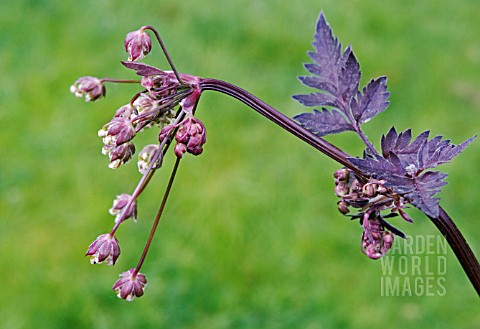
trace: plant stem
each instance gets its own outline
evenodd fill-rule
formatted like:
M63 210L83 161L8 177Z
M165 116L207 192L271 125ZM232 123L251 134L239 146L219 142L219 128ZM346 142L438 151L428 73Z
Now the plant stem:
M123 79L107 78L103 78L99 80L102 82L106 82L121 83L133 83L138 84L136 83L141 83L141 80Z
M171 190L176 173L181 159L177 157L165 192L159 209L152 227L147 241L140 259L139 262L134 271L134 275L138 273L145 259L153 238L158 225L162 214L166 204L167 199Z
M451 218L441 206L440 211L439 218L428 217L444 236L454 252L464 270L478 294L480 295L480 266L478 261L460 231Z
M317 136L294 121L281 113L252 94L239 87L224 81L215 79L202 79L199 84L201 90L214 90L231 96L241 101L259 113L289 132L296 136L334 160L353 171L362 177L365 176L348 161L349 155L325 140Z
M114 234L120 225L125 219L126 210L130 208L131 204L136 200L146 187L153 176L156 170L155 166L157 162L162 163L164 154L166 152L170 144L171 140L168 135L160 142L158 151L154 155L151 160L150 166L140 180L133 192L130 200L125 207L124 213L122 215L116 223L110 232L111 235L115 235ZM184 116L184 111L181 111L173 124L178 124L183 120Z
M183 83L172 61L164 43L159 34L157 30L151 26L145 26L144 29L148 29L152 31L155 35L169 64L172 69L179 83L179 84L183 84Z
M365 179L369 178L352 165L348 160L351 156L328 142L312 133L261 100L255 96L241 88L227 82L215 79L202 79L199 84L202 90L211 90L220 92L236 98L281 127L312 146L334 160L353 171L359 179ZM430 219L445 237L454 252L476 291L480 296L480 265L473 252L456 226L453 221L441 207L439 218L435 218L429 217ZM367 144L369 146L373 149L373 145Z

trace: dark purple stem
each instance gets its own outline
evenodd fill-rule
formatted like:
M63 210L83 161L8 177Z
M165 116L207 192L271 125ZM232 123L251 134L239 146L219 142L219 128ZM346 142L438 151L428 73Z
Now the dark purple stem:
M444 236L460 262L465 272L479 295L480 297L480 265L473 252L467 243L460 231L451 218L441 206L440 209L439 218L428 217Z
M176 173L180 162L180 158L177 158L172 171L168 184L161 203L160 207L158 211L150 233L142 254L138 264L135 269L133 275L136 275L139 271L145 259L150 246L154 236L161 217L166 204L167 199L171 190Z
M220 92L236 98L270 120L331 158L346 167L350 169L361 179L369 178L350 163L347 159L352 157L328 142L312 133L247 91L227 82L215 79L202 79L199 85L202 90L211 90ZM480 265L473 252L452 220L441 207L439 218L435 218L429 217L430 219L445 237L454 252L476 291L480 296Z
M252 94L239 87L224 81L215 79L202 79L199 84L201 90L214 90L231 96L241 101L256 111L281 127L312 146L329 157L358 174L363 176L361 172L348 161L349 155L323 139L318 137L308 130L304 128L294 121L287 117Z
M123 79L107 78L103 78L99 80L102 82L106 82L123 83L140 83L141 81L141 80Z
M172 60L171 59L169 54L163 41L158 32L154 27L150 26L145 26L144 29L148 29L152 31L155 35L169 64L177 79L180 84L184 84L183 83L178 72L175 67Z

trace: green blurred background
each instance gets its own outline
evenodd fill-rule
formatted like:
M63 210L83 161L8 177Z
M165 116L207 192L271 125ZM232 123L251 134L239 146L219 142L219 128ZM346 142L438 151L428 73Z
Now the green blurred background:
M336 211L332 173L340 166L234 100L210 91L203 96L197 113L207 126L209 138L203 155L183 160L166 212L143 269L149 281L145 296L131 303L118 299L110 289L118 274L136 265L164 189L167 173L161 170L139 201L139 222L127 222L118 233L123 253L115 267L91 266L83 255L92 239L110 229L114 220L107 212L116 193L130 193L140 177L133 162L115 171L108 169L96 132L137 90L135 86L109 85L107 98L91 105L70 95L69 86L81 75L133 78L133 74L118 63L127 57L122 47L125 34L146 24L158 27L180 72L223 79L243 87L290 116L305 110L289 96L310 91L295 79L305 73L301 63L307 62L317 16L322 9L343 45L352 44L363 70L363 82L380 75L388 75L392 106L365 127L374 142L394 124L399 131L411 127L416 135L427 128L458 143L480 131L480 4L477 0L395 1L344 0L272 1L108 1L0 0L0 277L0 328L282 328L480 328L479 300L451 251L447 254L446 296L382 297L380 292L381 262L370 260L359 251L361 228ZM457 159L442 168L450 173L449 184L441 194L443 205L452 216L478 256L480 249L478 210L480 145L477 140ZM393 221L409 234L436 234L435 228L419 211L411 210L415 225ZM345 134L329 139L353 154L360 154L362 147L353 135ZM146 63L166 68L157 44ZM155 140L155 130L136 138L144 143Z

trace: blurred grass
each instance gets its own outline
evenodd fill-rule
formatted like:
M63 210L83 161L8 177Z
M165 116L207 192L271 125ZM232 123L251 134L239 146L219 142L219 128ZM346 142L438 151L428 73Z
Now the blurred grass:
M367 133L376 141L393 123L399 130L412 127L415 133L431 128L433 134L444 134L457 143L477 133L480 122L480 30L478 1L304 1L295 4L288 1L145 1L140 4L129 1L0 1L0 140L1 278L4 284L0 301L0 328L109 328L113 327L176 328L355 328L387 326L394 328L479 328L478 298L451 251L447 257L446 297L380 297L381 264L367 259L359 250L361 228L338 215L332 190L332 173L338 166L235 101L213 93L203 96L198 113L208 128L208 141L203 156L184 160L165 214L144 269L150 282L145 296L130 304L120 300L109 290L119 273L135 265L162 194L166 173L161 173L140 200L140 222L127 224L118 232L123 254L114 268L89 266L83 255L89 243L113 224L107 211L115 194L131 191L139 178L133 163L115 172L107 168L96 133L118 107L128 101L134 89L126 86L110 86L106 100L88 105L69 94L68 87L80 75L132 77L118 62L126 58L121 45L126 33L146 24L159 28L178 68L184 72L223 79L243 87L290 116L304 110L289 97L307 90L294 78L303 73L317 15L322 9L343 45L351 43L362 66L364 81L383 74L388 75L392 101L389 110L367 125ZM480 147L477 141L443 170L450 172L449 184L441 195L443 203L477 254L480 249L477 192ZM432 234L436 230L423 216L414 211L415 226L399 224L410 234ZM353 154L360 154L361 146L348 133L330 139ZM146 62L165 67L158 46Z

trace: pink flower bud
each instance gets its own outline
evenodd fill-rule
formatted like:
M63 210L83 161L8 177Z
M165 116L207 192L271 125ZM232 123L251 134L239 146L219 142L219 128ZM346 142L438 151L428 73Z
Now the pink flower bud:
M107 140L110 142L113 138L115 145L119 145L127 142L133 139L135 135L135 129L133 125L129 119L122 117L114 117L110 122L105 125L107 132L106 137L111 136L111 138Z
M147 283L146 276L140 273L135 273L135 269L134 268L122 273L119 280L117 280L112 288L117 294L118 297L124 299L128 301L133 301L135 297L141 297L144 293L144 289Z
M136 223L137 217L137 205L136 201L131 201L132 197L128 194L123 194L117 195L116 199L113 201L113 205L109 212L110 214L115 216L115 222L117 222L122 218L123 221L132 218ZM126 208L129 203L128 209Z
M158 101L157 101L149 96L148 94L142 93L133 103L133 105L139 114L146 112L150 112L154 110L158 107Z
M187 151L187 147L186 145L181 143L177 143L174 148L174 153L175 153L177 157L182 158L183 154Z
M120 249L117 238L112 235L108 234L101 234L89 247L86 256L91 256L90 262L93 264L101 264L104 260L106 265L114 265L120 254Z
M200 155L203 151L203 146L206 141L206 132L205 127L202 122L198 119L192 116L185 119L181 126L178 130L175 136L177 143L175 147L175 154L180 157L186 152L190 153L194 155Z
M336 182L343 181L348 181L349 177L349 171L346 169L340 169L336 171L335 170L334 177Z
M118 109L115 114L115 117L124 118L130 120L134 118L131 116L135 115L135 113L134 109L130 104L126 104Z
M115 169L119 167L130 160L135 152L135 147L133 143L129 142L117 146L113 146L109 148L105 145L104 150L107 150L110 160L111 161L109 165L110 168Z
M175 125L168 125L164 127L163 127L160 132L158 138L160 143L168 136L173 129L175 129Z
M75 83L70 87L70 91L75 94L76 97L81 97L85 96L85 101L87 102L94 101L106 95L106 90L103 83L100 79L89 76L85 76L87 77L82 77L75 81Z
M349 209L349 205L346 201L340 200L337 204L339 212L345 215L346 213L347 215L350 211Z
M393 233L385 231L383 224L379 220L375 219L368 219L368 214L364 218L364 231L362 235L362 252L370 258L373 259L378 259L384 256L392 246L394 239Z
M159 146L154 144L150 144L150 145L145 146L139 154L138 157L138 164L137 162L139 172L142 174L146 174L152 163L152 159L159 149ZM153 165L153 168L155 168L159 165L158 161L155 162L158 162Z
M152 44L149 36L143 28L136 31L128 33L124 42L125 49L129 56L128 61L134 61L142 59L145 56L150 53Z
M149 76L142 76L141 80L141 84L145 89L150 90L152 89L155 84L155 81L153 77Z

